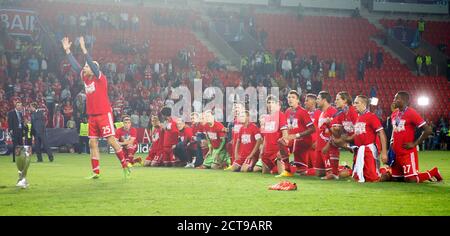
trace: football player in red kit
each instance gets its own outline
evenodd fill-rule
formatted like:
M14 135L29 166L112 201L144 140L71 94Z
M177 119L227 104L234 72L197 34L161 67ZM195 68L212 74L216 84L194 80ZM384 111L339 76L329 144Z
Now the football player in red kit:
M191 115L191 121L192 135L193 133L191 144L189 148L192 154L193 154L193 158L192 161L187 163L185 167L188 168L192 168L197 167L202 165L203 161L203 154L206 154L208 150L207 149L207 144L203 146L206 146L205 150L202 150L202 140L205 144L206 138L203 131L204 127L201 123L201 117L202 115L196 112L192 112Z
M307 110L311 120L312 120L315 127L315 132L311 135L312 139L312 144L310 148L309 147L307 155L308 163L308 170L305 174L309 176L314 176L315 174L314 164L316 159L316 154L315 150L317 141L318 133L318 122L321 112L321 110L316 108L317 96L318 95L312 94L307 94L306 96L304 106L305 104L305 109Z
M233 106L232 113L233 111L234 118L233 122L230 122L228 128L228 132L231 132L231 144L227 144L227 145L231 145L229 152L231 159L231 164L233 164L235 160L235 149L237 142L237 137L238 139L240 129L243 125L239 120L239 116L244 110L244 104L240 103L234 103ZM231 165L225 170L229 169L232 169L232 165Z
M294 162L297 168L297 172L303 175L305 175L308 168L308 164L307 153L312 144L312 138L311 134L314 133L315 129L312 121L307 111L300 106L300 96L297 91L293 90L288 93L288 103L290 107L287 109L285 113L289 136L288 135L289 144L288 146L292 151L294 155ZM285 150L281 152L283 158L289 158L289 150Z
M351 97L346 91L341 91L336 95L335 104L338 111L333 118L331 122L331 127L332 135L331 139L327 144L322 150L322 154L325 154L329 151L330 147L340 147L349 151L353 152L348 143L347 142L337 143L338 140L344 140L350 137L354 134L354 125L358 116L357 112L353 106ZM339 161L339 156L337 156L338 160L330 160L332 165L333 172L336 172L336 165L338 165ZM346 171L341 173L342 172L337 171L339 173L339 177L348 177L349 172ZM344 138L340 139L342 135ZM333 178L327 178L330 179L335 179Z
M342 137L344 139L348 142L353 141L357 148L353 161L353 172L352 176L359 182L375 182L380 181L379 162L379 158L378 149L376 145L377 134L379 136L381 145L381 158L384 164L387 162L387 140L386 135L380 121L376 115L368 110L369 100L366 96L360 95L355 98L354 106L359 114L353 126L354 135L348 138Z
M177 121L177 128L179 131L179 139L174 150L174 154L177 160L176 161L175 165L178 166L184 166L191 162L192 160L193 152L191 152L191 146L193 143L193 129L184 122L182 118L178 118Z
M325 147L330 140L331 136L331 121L334 116L337 112L335 108L331 106L331 97L329 93L325 91L321 91L317 98L317 105L322 111L318 121L318 134L316 148L316 161L315 168L317 176L324 176L323 179L338 179L338 161L339 151L337 147L330 147L329 151L324 155L321 150ZM332 167L336 167L332 170ZM330 163L333 162L333 165Z
M167 107L161 108L161 113L164 122L162 126L164 132L162 145L163 147L161 155L162 159L162 164L165 166L172 166L175 162L175 157L173 152L178 142L179 132L176 121L171 115L171 108Z
M138 147L137 136L137 132L136 128L132 127L131 120L129 116L124 116L122 119L124 125L120 128L116 130L116 134L115 136L119 144L120 145L121 145L124 152L129 165L130 167L134 164L142 164L142 159L139 157L135 159L134 155L136 152Z
M207 122L205 126L204 125L204 130L207 135L210 144L208 152L205 156L203 164L203 168L222 169L227 167L230 163L230 158L227 151L225 149L226 137L225 128L221 122L215 121L214 114L213 116L212 111L207 111L204 113L204 117Z
M442 177L436 167L431 170L424 172L419 172L418 157L417 146L427 139L432 132L431 128L415 110L408 106L410 98L408 93L404 91L400 91L395 95L394 100L395 108L399 108L391 114L391 119L393 127L393 132L391 140L392 144L391 145L395 154L395 160L392 166L392 177L397 178L402 178L407 182L415 182L419 183L425 181L442 181ZM415 141L415 129L417 128L423 129L423 131L419 138Z
M352 98L347 92L343 91L337 94L336 97L335 104L338 112L331 122L332 127L332 131L333 137L338 138L342 135L349 137L354 134L354 125L358 117L358 113L352 103Z
M292 175L288 155L283 157L280 153L280 147L284 146L283 151L289 142L288 137L288 126L286 122L287 120L285 114L280 111L280 104L278 98L272 95L269 95L266 100L268 113L262 122L260 131L264 138L261 156L262 166L262 173L272 173L272 169L277 165L278 173L277 177L292 177Z
M99 152L98 143L98 138L106 138L109 144L113 147L122 167L125 177L129 176L131 172L121 146L117 142L114 136L115 132L113 121L112 111L108 96L108 89L107 78L99 69L99 64L95 61L93 61L85 46L84 38L80 36L79 40L81 49L86 59L86 63L82 69L72 54L70 49L72 44L69 39L66 37L62 39L62 46L72 67L72 69L80 75L84 83L86 95L86 112L88 116L90 154L93 174L90 178L95 179L99 178L100 174L99 160L100 156Z
M151 166L154 160L156 160L154 166L158 166L159 160L161 160L162 145L163 133L159 119L157 116L152 116L151 119L151 123L152 125L150 133L151 143L151 147L149 151L148 155L144 163L144 166Z
M236 171L249 172L253 171L253 168L258 160L259 156L259 149L262 142L262 138L259 129L255 124L250 122L250 115L248 111L244 111L239 113L239 121L242 125L242 126L236 140L235 152L234 156L236 157L235 161L232 165L232 171Z

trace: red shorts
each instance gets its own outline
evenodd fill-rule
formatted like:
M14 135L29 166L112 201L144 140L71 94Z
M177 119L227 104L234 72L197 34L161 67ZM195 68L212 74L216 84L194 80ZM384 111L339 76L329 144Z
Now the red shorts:
M173 151L173 149L171 148L163 148L162 153L161 151L162 161L164 164L173 163L175 162L175 157Z
M294 161L296 168L302 170L306 170L308 167L308 152L311 146L311 144L302 142L302 140L293 140L292 151L294 155Z
M152 156L148 156L146 160L151 160L151 165L156 165L158 166L163 164L163 162L162 151L159 151L159 152Z
M113 122L113 117L111 113L110 112L106 114L96 115L89 115L88 120L89 138L99 138L103 137L104 138L115 135L115 130Z
M316 163L314 167L317 170L329 170L331 169L331 165L330 160L339 160L339 149L336 147L332 145L330 147L328 153L324 154L322 154L322 150L325 146L326 144L327 143L318 141L315 152L316 155L315 160L316 158L315 163Z
M396 156L395 160L391 168L392 170L392 177L405 177L405 178L418 175L419 166L418 165L418 155L417 150L415 150L409 154L398 156Z
M277 166L276 163L277 158L279 158L280 157L279 152L275 152L271 153L263 153L261 160L266 167L271 170L275 167Z
M328 153L324 154L322 154L322 149L326 146L324 145L317 145L316 148L316 154L315 159L314 169L319 170L331 170L331 166L330 159L334 159L338 158L339 160L339 150L337 150L337 156L336 153L336 147L330 146Z
M316 151L314 149L310 148L309 148L306 155L307 155L308 163L308 167L313 169L314 165L316 158Z
M374 182L379 181L379 179L380 175L378 170L379 166L377 162L377 160L374 156L370 148L366 147L364 153L364 162L363 173L365 181L366 182ZM353 159L353 163L355 163L357 154L355 154ZM357 175L356 174L353 176L355 180L359 179Z
M133 145L132 147L126 147L128 146L123 147L123 152L124 150L125 156L128 160L129 159L133 160L134 156L135 152L136 154L137 149L137 145Z
M161 149L157 148L151 148L149 151L148 155L146 159L146 160L151 161L158 157L159 156L161 152Z
M331 145L328 153L330 157L330 159L332 159L339 160L340 154L339 148L332 145Z
M254 166L256 163L256 161L252 160L247 160L247 158L245 157L239 157L237 160L236 158L233 164L235 164L239 166L243 166L245 164L250 166ZM256 153L255 156L259 156L259 153Z

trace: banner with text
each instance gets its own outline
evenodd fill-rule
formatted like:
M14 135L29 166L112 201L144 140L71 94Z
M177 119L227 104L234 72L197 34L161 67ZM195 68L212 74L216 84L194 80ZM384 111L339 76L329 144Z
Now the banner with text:
M13 35L24 36L32 36L37 29L36 25L37 19L36 12L31 10L15 9L0 9L0 19L3 27L7 28L9 34Z

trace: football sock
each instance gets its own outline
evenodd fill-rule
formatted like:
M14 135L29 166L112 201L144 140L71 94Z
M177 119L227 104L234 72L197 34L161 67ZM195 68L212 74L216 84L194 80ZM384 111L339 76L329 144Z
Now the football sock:
M339 174L339 159L330 159L330 162L332 170L332 174L336 175L337 177Z
M127 161L125 157L125 154L121 148L117 153L116 151L116 155L119 160L121 163L122 168L126 168L127 166Z
M91 160L92 170L95 174L99 174L100 172L99 164L99 160L98 159L94 159L92 158Z

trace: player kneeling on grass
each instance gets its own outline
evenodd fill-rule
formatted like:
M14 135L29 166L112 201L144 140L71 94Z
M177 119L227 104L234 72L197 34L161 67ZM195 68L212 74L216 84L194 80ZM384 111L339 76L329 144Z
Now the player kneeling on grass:
M202 115L198 113L194 112L192 113L191 114L191 125L193 137L192 136L191 144L189 147L190 152L194 155L193 156L192 161L187 163L185 167L186 168L193 168L201 166L203 163L203 157L208 151L208 146L205 134L203 132Z
M263 164L262 169L262 173L272 173L272 171L276 166L279 174L275 177L292 177L293 175L290 170L289 155L280 155L280 145L287 146L289 142L288 139L288 129L287 120L285 114L280 111L280 106L278 98L272 95L269 95L266 100L268 113L261 121L261 133L264 139L263 143L263 147L261 155L261 160Z
M255 165L258 159L259 155L259 149L262 142L262 138L258 127L253 123L249 122L250 117L248 111L242 111L238 116L239 121L242 125L235 141L236 143L234 152L235 160L232 166L232 171L252 172Z
M206 111L205 114L205 118L207 122L204 129L210 142L210 148L204 159L203 166L204 168L221 169L226 168L230 163L230 158L225 148L226 138L225 128L222 123L215 121L214 114L213 116L212 111Z
M179 132L176 121L171 115L171 108L167 107L163 107L161 111L161 115L163 116L162 120L164 121L163 126L162 124L164 134L163 139L161 155L161 160L154 160L155 165L152 164L152 166L160 166L163 165L167 167L173 166L175 163L174 149L175 149L178 142Z
M381 158L384 164L387 162L387 139L383 128L380 121L375 114L368 110L369 100L366 96L360 95L355 98L354 106L359 114L354 125L354 134L346 139L347 143L353 141L357 148L355 152L353 170L352 176L359 182L375 182L380 181L378 150L375 144L378 135L381 145Z
M300 106L300 96L298 92L294 90L291 90L288 95L288 103L290 107L286 110L285 115L287 120L288 130L289 136L288 137L289 143L287 147L283 145L280 146L281 153L284 158L289 158L289 149L294 155L294 164L297 168L297 172L301 175L306 175L308 168L308 151L312 144L312 135L315 131L315 128L310 116L306 110Z
M243 124L239 121L239 116L244 110L244 104L240 103L233 103L232 113L234 116L233 122L229 122L227 127L228 133L227 135L230 142L227 145L227 151L228 151L231 158L231 164L234 164L235 160L237 159L235 155L236 143L236 141L238 137L240 129L241 128ZM232 165L226 169L226 170L231 169Z
M399 91L394 98L394 104L397 109L391 116L392 125L393 127L392 142L391 146L395 157L392 167L392 178L399 178L407 182L411 182L420 183L426 181L439 182L443 179L437 167L425 172L419 172L419 168L417 146L427 139L432 132L432 129L414 109L408 106L409 104L409 94L404 91ZM423 131L418 139L415 139L415 132L416 128L423 129Z
M338 147L353 153L353 151L347 142L344 142L340 145L332 140L338 140L342 137L343 141L344 140L354 134L354 125L358 116L358 112L354 109L352 98L349 93L345 91L341 91L336 95L335 104L338 111L331 120L331 130L330 128L332 134L329 141L322 150L322 154L325 155L329 152L330 148L335 150ZM341 173L340 168L343 167L339 165L339 160L340 152L334 151L335 155L330 159L331 168L332 168L331 174L324 177L323 179L331 180L335 179L335 175L341 177Z
M182 119L183 118L178 118L177 121L177 127L179 131L179 139L174 150L174 154L177 159L175 165L178 166L185 166L189 163L192 163L192 158L193 154L191 151L193 132L192 128L187 125L186 124Z
M117 128L116 134L115 136L117 140L119 145L121 146L129 165L129 167L136 164L141 164L142 166L142 159L139 157L135 159L134 156L137 150L138 145L137 140L137 132L136 128L132 127L131 126L131 120L129 116L124 116L122 120L124 126L118 129Z
M154 159L155 160L159 160L161 155L162 147L162 136L163 134L160 122L158 116L152 116L151 119L151 123L152 125L150 133L151 145L148 155L144 162L144 166L151 166Z

